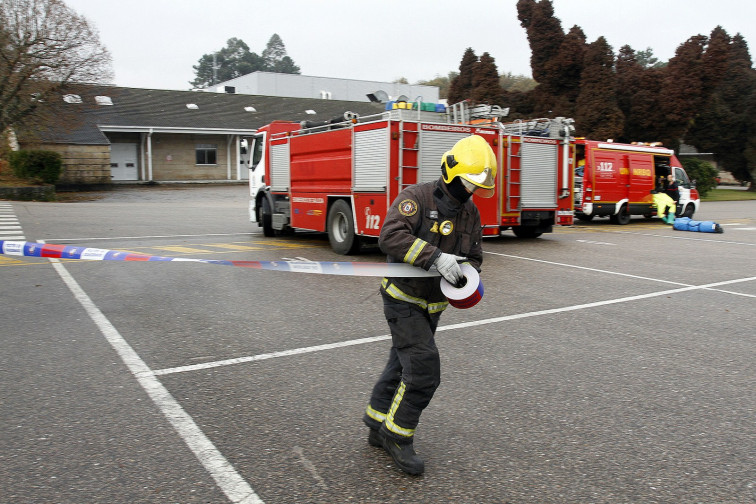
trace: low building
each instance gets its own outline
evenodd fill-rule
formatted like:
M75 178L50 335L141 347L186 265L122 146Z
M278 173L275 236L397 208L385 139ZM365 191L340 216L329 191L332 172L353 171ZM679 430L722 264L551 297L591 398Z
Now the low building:
M39 148L60 152L65 160L60 185L100 185L114 182L161 181L240 181L248 178L247 170L240 164L240 140L255 134L258 128L275 120L310 121L329 120L350 111L364 116L381 113L386 105L379 103L238 94L143 89L108 86L81 85L74 88L58 103L43 104L40 118L47 118L30 130L17 132L20 148Z
M273 96L352 101L402 101L439 103L439 87L395 82L391 83L374 81L334 78L256 71L200 90L202 91Z

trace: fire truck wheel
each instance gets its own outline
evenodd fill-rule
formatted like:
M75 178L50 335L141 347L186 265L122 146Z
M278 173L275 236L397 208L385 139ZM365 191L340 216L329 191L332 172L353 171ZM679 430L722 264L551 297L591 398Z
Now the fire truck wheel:
M614 224L624 225L629 224L631 220L631 216L628 210L627 205L623 205L618 213L610 216L610 221Z
M576 216L579 220L587 222L589 222L593 219L594 215L590 214L591 215L587 214L578 213Z
M537 227L522 226L513 226L512 230L516 237L521 238L537 238L542 235L542 232L537 231Z
M266 237L272 237L276 234L272 226L272 214L269 202L268 202L267 198L263 198L260 220L263 230L263 235Z
M692 218L694 214L695 210L695 208L693 204L687 204L684 209L682 213L682 217L685 217Z
M360 247L359 238L356 236L351 207L343 200L337 200L331 207L328 215L327 230L331 247L337 253L343 255L349 255L357 253Z

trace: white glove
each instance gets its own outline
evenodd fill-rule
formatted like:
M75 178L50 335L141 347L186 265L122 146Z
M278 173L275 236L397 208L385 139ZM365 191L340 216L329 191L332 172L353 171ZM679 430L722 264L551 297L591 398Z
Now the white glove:
M435 260L434 264L441 275L445 279L452 285L457 285L458 283L463 277L461 269L457 261L460 260L464 260L467 258L454 255L452 254L443 253Z

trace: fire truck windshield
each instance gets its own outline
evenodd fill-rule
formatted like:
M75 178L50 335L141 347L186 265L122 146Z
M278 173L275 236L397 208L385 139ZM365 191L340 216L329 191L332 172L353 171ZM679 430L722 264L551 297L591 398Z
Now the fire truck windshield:
M252 156L250 164L250 168L254 171L260 162L261 161L264 147L264 135L261 134L256 136L252 139L253 144L252 149Z

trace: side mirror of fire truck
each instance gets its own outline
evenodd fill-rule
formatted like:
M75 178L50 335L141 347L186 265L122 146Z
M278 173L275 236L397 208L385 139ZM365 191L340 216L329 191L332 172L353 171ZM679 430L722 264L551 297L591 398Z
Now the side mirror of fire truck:
M244 138L240 140L239 148L240 150L240 162L244 167L249 167L249 144L248 139Z

